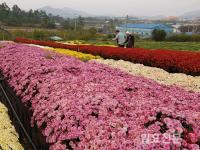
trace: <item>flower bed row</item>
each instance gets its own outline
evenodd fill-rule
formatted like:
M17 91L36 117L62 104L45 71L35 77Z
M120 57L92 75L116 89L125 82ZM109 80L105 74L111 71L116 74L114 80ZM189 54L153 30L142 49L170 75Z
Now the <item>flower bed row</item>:
M161 69L152 67L148 67L141 64L134 64L130 62L121 60L118 61L110 59L99 59L97 58L101 58L98 56L94 56L90 54L87 54L70 50L64 49L47 47L43 46L34 45L32 46L37 46L45 49L51 51L62 54L72 56L81 60L86 61L94 59L97 59L97 60L94 61L108 65L112 67L122 69L120 70L125 71L134 75L140 75L154 80L160 83L167 85L175 85L183 87L186 89L195 91L199 92L200 90L200 77L194 77L183 74L172 74L165 71Z
M182 87L188 90L197 91L195 92L200 92L200 76L197 76L195 77L179 73L169 73L161 69L153 67L148 67L141 64L135 64L127 61L119 60L118 61L110 59L99 59L95 60L90 60L93 61L111 66L111 67L121 69L121 70L131 74L134 75L142 76L147 78L152 79L162 84L167 85L174 85Z
M115 68L118 68L131 74L136 75L140 75L154 80L162 84L169 85L175 85L180 86L188 90L192 90L195 91L200 92L200 76L195 77L183 74L171 73L169 73L161 69L153 67L148 67L141 64L135 64L128 61L119 60L119 61L114 60L110 59L97 59L101 57L97 56L94 56L90 54L86 54L65 49L56 48L52 48L49 47L44 49L47 50L54 51L54 52L66 55L72 56L81 60L86 61L90 60L95 61L99 63L105 64Z
M39 47L41 48L45 50L46 50L48 56L48 53L49 55L50 58L51 53L52 52L54 52L65 55L72 56L83 61L88 61L92 59L98 59L102 58L99 56L95 56L90 54L86 54L84 53L71 50L68 49L54 48L46 46L42 46L33 44L28 44L26 45ZM47 52L51 52L50 53L49 53Z
M15 41L18 42L35 44L53 47L56 48L62 48L67 49L84 52L84 53L88 53L101 56L105 58L116 59L121 59L129 61L136 63L140 63L148 66L157 67L161 68L169 72L177 72L184 73L195 76L200 75L200 53L196 52L183 51L161 50L148 50L139 48L129 49L120 48L105 46L82 45L70 45L52 42L33 40L21 38L16 38Z
M36 124L46 138L46 142L50 144L50 150L78 149L109 149L130 150L135 149L139 150L146 149L161 149L166 150L182 148L193 149L199 149L200 144L200 101L200 94L186 91L177 87L172 87L161 85L151 80L127 74L117 69L113 69L104 65L93 62L84 63L72 57L56 55L51 58L46 58L43 49L17 44L5 44L4 48L0 49L0 68L10 85L22 99L23 103L30 108L33 113L32 118L32 125ZM149 135L155 135L159 135L159 142L148 142ZM166 135L173 135L175 134L180 136L173 137L174 141L171 136L167 138Z
M6 107L1 103L0 104L0 149L3 150L23 150L23 148L21 144L19 142L18 138L19 138L18 134L17 134L15 129L11 122L11 121L8 115L8 111Z
M92 54L87 54L83 53L70 50L58 48L43 48L46 50L52 51L60 54L69 55L67 56L72 56L83 61L87 61L93 59L98 59L102 57L91 55Z

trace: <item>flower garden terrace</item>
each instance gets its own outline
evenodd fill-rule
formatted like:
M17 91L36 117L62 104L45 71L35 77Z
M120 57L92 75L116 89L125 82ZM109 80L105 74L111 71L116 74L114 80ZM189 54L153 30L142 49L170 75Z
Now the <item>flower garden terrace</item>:
M66 149L119 149L124 150L161 149L165 150L186 148L184 149L199 149L200 143L200 101L200 93L194 90L185 90L181 85L161 84L154 80L147 78L142 74L136 76L125 71L120 70L115 67L109 66L93 61L82 61L70 56L71 52L65 55L61 54L53 53L49 56L44 49L37 47L20 44L3 42L0 51L0 69L6 81L20 99L23 106L27 107L31 116L30 122L32 126L37 127L43 136L45 141L49 146L49 150ZM158 139L148 142L151 135L159 135ZM174 135L178 135L174 141L171 137L166 138L166 135Z
M198 52L181 51L161 50L155 50L137 49L139 48L131 49L127 48L127 49L115 47L104 46L82 45L71 45L52 42L44 41L33 40L21 38L16 38L15 41L18 42L32 44L47 46L53 47L56 48L61 48L73 50L100 56L107 59L120 59L130 61L134 63L139 63L148 66L161 68L169 72L174 73L184 73L190 75L196 76L200 75L200 53Z

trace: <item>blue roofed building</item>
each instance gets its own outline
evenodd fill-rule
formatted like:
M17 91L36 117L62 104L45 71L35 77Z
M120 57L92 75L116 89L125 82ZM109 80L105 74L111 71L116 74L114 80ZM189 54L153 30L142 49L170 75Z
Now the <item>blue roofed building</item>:
M151 24L147 23L149 24L127 24L121 25L115 28L119 30L120 30L120 31L125 33L126 31L133 32L131 33L136 34L142 37L151 37L152 35L153 30L155 29L159 29L163 30L168 34L172 33L173 32L173 28L167 25L163 24Z

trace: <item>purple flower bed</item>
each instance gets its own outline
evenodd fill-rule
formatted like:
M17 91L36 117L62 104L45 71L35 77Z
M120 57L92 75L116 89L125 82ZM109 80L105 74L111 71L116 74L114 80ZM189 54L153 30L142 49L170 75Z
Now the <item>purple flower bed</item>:
M21 97L24 104L33 112L32 121L32 125L36 124L46 138L46 142L50 144L50 150L54 150L75 149L80 150L84 149L117 150L130 150L135 149L140 150L161 149L165 150L185 148L193 150L199 149L200 145L200 93L188 92L174 86L171 87L158 84L152 80L148 80L142 77L132 76L115 69L96 63L85 63L71 57L58 55L48 56L39 48L16 44L5 44L5 47L0 49L0 69L17 95Z

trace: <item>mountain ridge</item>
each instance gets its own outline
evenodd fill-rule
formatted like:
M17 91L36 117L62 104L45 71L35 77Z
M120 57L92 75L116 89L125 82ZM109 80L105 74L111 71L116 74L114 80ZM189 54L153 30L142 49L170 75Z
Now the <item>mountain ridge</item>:
M200 17L200 10L197 10L193 11L187 12L181 15L180 17L185 18L195 18Z
M103 15L103 16L106 16L104 15L102 13L102 15L98 15L90 14L86 12L77 10L69 7L58 8L54 8L50 6L45 6L41 8L38 10L42 10L49 14L58 15L64 18L75 18L79 16L86 17L98 17ZM191 11L184 13L181 15L180 15L176 17L183 18L197 18L199 17L200 19L200 10L194 10L196 11ZM148 16L136 16L143 19L148 19L157 20L167 18L167 17L168 16L160 14L162 15ZM113 15L107 15L107 17L118 17Z
M44 11L48 14L50 14L50 13L54 15L58 15L64 18L74 18L80 16L85 17L94 16L91 14L89 14L83 11L76 10L68 7L58 8L54 8L50 6L45 6L41 8L38 10L42 10Z

